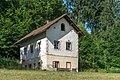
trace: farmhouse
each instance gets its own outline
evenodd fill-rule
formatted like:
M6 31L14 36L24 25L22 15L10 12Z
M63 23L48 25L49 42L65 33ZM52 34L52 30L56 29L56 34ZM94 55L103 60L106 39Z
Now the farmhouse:
M69 17L65 14L61 16L50 22L49 22L45 25L44 26L37 29L28 34L22 38L18 41L15 43L20 44L20 64L23 66L21 67L32 68L38 68L50 70L57 70L61 69L74 70L78 71L78 37L82 36L83 34L82 32Z

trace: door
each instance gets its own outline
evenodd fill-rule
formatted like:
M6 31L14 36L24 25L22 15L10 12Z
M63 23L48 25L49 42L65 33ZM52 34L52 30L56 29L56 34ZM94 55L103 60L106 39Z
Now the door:
M71 67L71 62L66 62L66 68L70 69Z
M60 65L59 61L53 61L53 68L59 68L59 64Z

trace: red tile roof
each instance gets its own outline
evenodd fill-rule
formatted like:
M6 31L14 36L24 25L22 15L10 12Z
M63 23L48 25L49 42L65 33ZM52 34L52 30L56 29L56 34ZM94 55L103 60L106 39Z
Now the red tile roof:
M65 18L69 23L75 30L78 34L80 36L84 35L83 34L83 33L75 24L66 14L63 14L63 15L50 22L39 28L35 30L34 30L19 40L14 44L20 43L20 42L25 40L29 38L37 35L45 31L54 24L60 20L60 19Z

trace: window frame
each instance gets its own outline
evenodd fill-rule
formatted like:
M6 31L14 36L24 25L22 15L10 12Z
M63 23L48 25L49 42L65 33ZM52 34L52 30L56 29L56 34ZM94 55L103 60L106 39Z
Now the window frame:
M30 53L33 53L34 51L34 47L32 43L30 46Z
M54 49L60 49L60 41L54 40Z
M72 49L72 43L70 42L66 42L66 50L67 50L71 51Z
M66 68L68 69L71 69L71 62L66 62ZM70 64L70 68L68 66L68 64Z
M27 68L27 65L24 65L25 68Z
M37 50L40 51L41 49L41 41L40 41L37 43L38 47L37 45Z
M33 63L33 67L36 68L36 63Z
M24 47L24 55L27 55L27 47L28 46Z
M61 31L65 31L65 24L63 23L61 23Z
M59 68L60 66L60 62L58 61L53 61L52 64L53 64L53 68Z
M30 67L28 68L32 68L32 64L27 65Z

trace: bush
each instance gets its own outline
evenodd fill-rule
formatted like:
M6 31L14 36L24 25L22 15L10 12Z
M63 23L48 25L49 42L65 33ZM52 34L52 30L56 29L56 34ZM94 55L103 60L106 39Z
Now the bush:
M109 69L109 72L112 73L120 73L120 68L115 68L113 67Z
M2 68L11 69L18 69L19 67L18 68L19 64L19 61L15 59L5 58L0 57L0 68L4 69Z

